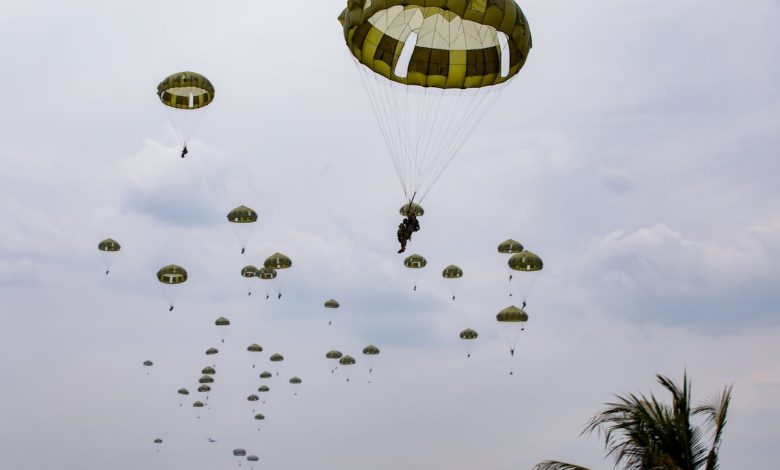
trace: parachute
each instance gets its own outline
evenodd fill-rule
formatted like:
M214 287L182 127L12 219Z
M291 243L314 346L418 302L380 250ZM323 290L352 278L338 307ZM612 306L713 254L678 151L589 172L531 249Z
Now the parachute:
M510 350L511 358L514 358L515 349L521 333L524 329L525 324L528 320L528 316L526 312L520 308L513 305L500 311L496 316L497 321L502 325L504 335ZM510 375L513 375L513 370L510 370Z
M220 338L222 343L226 342L225 341L226 333L226 329L225 327L230 325L230 321L227 318L223 317L219 317L219 318L215 320L215 324L218 328L219 326L220 334Z
M419 281L421 274L419 270L423 268L427 265L427 260L422 256L418 254L414 254L407 256L404 260L404 266L410 270L411 275L414 285L413 291L417 291L417 284Z
M153 362L149 360L147 360L142 363L144 367L148 367L146 368L153 366ZM150 375L150 374L147 370L146 375Z
M452 300L454 301L456 297L456 293L459 281L458 280L463 277L463 272L461 268L455 265L448 265L442 272L442 278L449 280L448 285L450 289L452 296Z
M207 355L214 355L219 353L218 349L212 347L212 348L207 349L205 353Z
M258 344L254 343L247 347L247 351L251 353L258 353L263 352L263 348ZM254 354L253 354L252 361L252 368L256 368L256 364L254 360Z
M217 373L216 372L215 368L209 366L202 369L201 373L205 375L214 375Z
M343 355L340 351L334 350L332 350L327 352L325 356L328 359L333 360L337 360L342 359ZM332 373L338 368L338 364L331 369L331 373Z
M407 217L409 214L413 214L418 217L424 216L424 209L419 205L415 203L406 203L400 207L399 211L400 215Z
M268 357L270 361L275 364L274 368L275 375L279 376L279 369L280 364L278 364L285 360L284 359L283 355L279 354L280 353L276 353Z
M180 286L186 282L188 278L187 272L183 267L173 264L162 267L156 274L158 280L163 286L164 293L169 303L169 311L173 311L175 301L178 297Z
M272 378L273 374L271 372L265 371L258 375L262 379L267 379Z
M204 375L199 379L199 383L202 384L209 384L214 382L214 378L208 375Z
M157 446L156 452L159 452L160 450L159 446L163 443L163 440L159 438L157 438L153 441Z
M203 402L199 401L197 401L193 403L193 407L196 411L197 413L196 415L197 419L200 419L200 414L201 408L203 408L205 406Z
M253 413L255 412L256 404L259 400L258 396L254 394L248 396L246 400L247 400Z
M121 249L120 244L116 241L110 238L105 239L98 243L98 248L103 254L103 261L106 269L105 274L108 275L111 267L114 261L117 254Z
M522 244L515 240L511 239L507 239L498 245L498 252L502 254L512 254L521 252L524 249Z
M209 393L212 389L209 385L205 384L203 384L199 386L197 390L200 393ZM208 401L209 397L210 396L206 395L206 401Z
M339 302L334 299L328 299L324 304L325 308L329 309L328 320L328 325L331 325L334 319L335 315L335 310L339 308L340 306Z
M302 382L302 379L296 376L293 377L289 379L289 383L293 386L294 392L294 396L297 396L298 392L297 391L298 388Z
M460 339L465 340L467 351L467 357L471 357L471 343L478 337L478 333L474 330L469 328L461 331L459 335Z
M252 209L246 206L242 205L230 211L227 215L227 219L233 226L238 240L241 247L241 253L244 254L249 236L251 235L253 225L258 219L258 214Z
M527 250L524 250L511 256L508 261L508 265L511 270L519 272L519 274L511 277L516 289L522 298L522 307L524 308L538 277L537 273L543 269L543 262L539 256Z
M372 1L350 0L340 17L346 44L355 61L407 200L420 203L499 96L504 84L519 72L526 60L532 44L529 26L520 8L511 0L463 0L459 1L401 0Z
M184 388L180 388L177 392L177 393L179 397L179 407L183 407L184 398L189 395L189 393L188 389Z
M259 423L261 421L265 420L265 416L263 414L259 413L254 416L255 421L259 422L258 423L258 430L260 430ZM251 460L252 461L258 461L256 460ZM248 460L250 460L249 457L248 456ZM255 459L257 459L256 456Z
M255 266L251 265L247 265L241 269L241 275L245 280L249 297L252 295L252 284L254 279L258 274L258 270Z
M266 295L266 301L270 296L270 292L274 290L275 284L275 280L277 277L277 272L272 268L261 267L257 272L256 277L264 281L266 285L265 289Z
M209 80L204 76L194 72L185 71L170 75L157 85L157 94L167 113L180 143L183 147L181 158L185 157L187 153L187 144L194 134L203 116L204 110L214 99L215 89Z
M371 383L371 373L372 375L374 365L376 361L377 357L380 353L380 349L374 345L370 344L363 348L362 352L366 357L368 363L369 371L369 378L368 382Z
M349 382L351 373L351 367L347 367L356 364L356 360L351 356L345 355L339 359L339 363L342 367L342 371L343 370L346 377L346 381Z
M288 269L292 267L292 262L290 258L283 254L277 252L267 258L264 262L264 267L268 269L272 269L278 271L284 269ZM282 294L280 288L276 298L281 299Z

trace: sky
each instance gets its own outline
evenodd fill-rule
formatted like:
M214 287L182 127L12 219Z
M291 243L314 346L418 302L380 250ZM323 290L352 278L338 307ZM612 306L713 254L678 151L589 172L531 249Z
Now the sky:
M722 468L780 469L772 444L780 441L780 279L780 90L780 4L776 1L522 1L534 39L529 59L424 200L426 212L408 250L428 258L415 293L394 237L404 196L337 21L344 0L257 2L3 0L0 18L0 86L4 91L0 120L0 350L4 358L0 394L0 452L8 469L231 469L233 447L260 456L259 469L447 468L528 469L544 459L561 459L597 469L611 467L598 436L579 436L585 422L618 392L665 393L655 384L655 374L691 378L695 401L705 401L732 383L735 389L720 454ZM510 304L504 261L495 246L512 237L545 259L528 304L529 321L512 361L494 315ZM205 74L218 90L184 159L155 89L163 77L184 69ZM249 297L239 269L279 251L293 258L293 268L279 275L283 298L266 300L260 283ZM178 407L177 388L196 389L200 369L214 362L202 353L210 346L220 347L212 406L198 420L188 403ZM261 409L267 419L258 431L244 397L253 392L271 351L286 356ZM243 255L224 214L243 203L261 216ZM172 262L190 273L171 313L154 273ZM358 357L350 378L331 372L324 353L333 348ZM110 236L123 245L107 277L97 243ZM454 303L439 270L454 263L465 270ZM361 349L370 342L382 349L370 381ZM469 359L457 333L469 326L480 333ZM254 341L265 349L255 370L244 347ZM330 327L322 303L331 297L342 303ZM231 319L224 345L212 321L221 315ZM294 374L304 379L296 397L285 380Z

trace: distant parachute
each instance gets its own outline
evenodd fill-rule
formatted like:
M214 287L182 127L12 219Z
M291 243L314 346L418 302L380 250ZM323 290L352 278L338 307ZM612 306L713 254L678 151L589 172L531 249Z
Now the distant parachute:
M224 317L220 317L214 321L215 325L219 328L221 342L224 344L227 331L226 327L230 325L230 320Z
M254 223L258 221L258 214L252 209L246 206L242 205L230 211L227 216L228 221L233 225L237 238L241 247L241 253L244 254L248 239L251 234Z
M277 252L267 258L264 262L264 267L268 269L272 269L278 272L279 270L288 269L292 267L292 260L287 256L281 253ZM277 295L278 300L282 297L281 286Z
M404 266L410 270L414 284L413 290L416 291L420 276L420 269L424 268L427 264L427 260L421 255L417 254L413 254L408 256L404 259Z
M356 364L356 360L351 356L345 355L339 359L339 363L342 367L342 371L343 370L346 377L346 381L348 382L350 381L351 369L349 366Z
M327 352L325 356L327 359L334 360L339 360L343 355L340 351L336 350L332 350ZM338 364L331 369L331 373L335 373L333 372L338 368Z
M275 365L273 368L275 372L275 375L279 376L280 363L284 361L284 356L278 353L275 353L269 357L269 360Z
M260 280L264 281L266 296L266 300L270 297L270 293L275 289L277 274L276 269L263 267L258 270L256 275Z
M199 401L197 401L193 403L193 407L197 412L196 416L198 420L199 418L200 420L200 413L201 409L205 406L203 402Z
M216 371L214 367L209 366L202 369L201 373L205 375L215 375L216 373Z
M259 344L255 343L253 343L247 347L247 351L251 353L259 353L263 351L263 349ZM252 354L252 368L256 368L255 358L255 354Z
M153 441L157 446L156 452L159 452L160 450L159 446L163 443L163 440L159 438L157 438Z
M252 296L252 289L254 281L258 274L258 270L255 266L251 265L247 265L241 269L241 276L245 279L245 283L247 287L248 296Z
M214 382L214 378L208 375L204 375L199 379L199 383L204 384L209 384Z
M515 240L511 239L507 239L498 245L498 252L504 254L512 254L521 252L524 249L522 244Z
M442 277L448 280L448 285L450 289L452 296L452 300L455 301L459 279L463 277L463 272L461 268L455 265L448 265L442 272Z
M522 299L522 307L524 308L527 302L529 296L538 278L538 272L543 269L543 264L542 260L539 256L532 252L525 250L511 256L508 261L508 265L510 269L519 273L513 277L513 282Z
M370 344L363 348L362 352L366 357L369 369L369 378L368 382L371 383L371 375L373 371L373 368L376 361L377 357L380 353L380 349L374 345Z
M331 325L333 321L335 316L335 312L340 306L339 302L334 299L328 299L324 304L325 308L329 309L328 318L329 320L328 325Z
M271 372L265 371L258 375L262 379L267 379L272 378L273 374Z
M179 407L183 407L184 398L189 395L189 393L188 389L184 388L180 388L177 392L177 393L179 397Z
M164 293L169 303L169 311L173 311L175 301L178 297L179 291L179 287L187 281L188 277L187 271L183 267L173 264L164 267L158 270L156 275L159 282L164 285Z
M465 340L467 351L467 357L471 357L471 344L474 340L478 338L478 334L475 330L468 328L461 331L459 335L460 339Z
M187 144L194 134L203 116L204 109L213 101L215 94L215 89L209 80L204 76L194 72L185 71L169 75L157 86L157 94L167 113L180 143L183 147L181 157L185 157L187 153Z
M214 355L219 353L218 349L212 347L212 348L207 349L205 353L207 355Z
M511 357L514 358L515 349L521 333L524 329L525 324L528 320L528 314L523 310L513 305L502 310L496 315L496 319L502 326L505 338L509 347ZM510 375L514 372L510 370Z
M143 365L144 366L148 368L152 366L153 366L153 362L149 360L147 360L142 363ZM149 375L149 373L147 370L146 375Z
M116 257L117 253L121 250L121 246L117 241L110 238L105 239L98 243L98 248L103 254L103 261L106 269L105 274L108 275L111 267Z
M297 388L299 387L302 382L302 379L296 376L293 377L289 379L289 383L293 386L294 390L294 395L297 396L298 392L297 393Z

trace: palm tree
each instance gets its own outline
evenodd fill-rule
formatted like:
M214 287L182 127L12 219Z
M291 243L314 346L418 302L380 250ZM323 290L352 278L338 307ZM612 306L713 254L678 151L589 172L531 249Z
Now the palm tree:
M657 380L673 396L671 405L659 402L657 397L631 394L616 397L616 402L606 404L605 408L590 419L580 435L596 431L603 437L607 456L614 460L616 466L628 470L718 470L718 452L721 442L733 386L727 386L720 395L714 397L710 402L691 408L691 385L685 373L682 388L666 377L657 374ZM584 467L557 461L545 461L535 465L534 470L589 470ZM692 417L703 417L703 423L699 425L692 424Z

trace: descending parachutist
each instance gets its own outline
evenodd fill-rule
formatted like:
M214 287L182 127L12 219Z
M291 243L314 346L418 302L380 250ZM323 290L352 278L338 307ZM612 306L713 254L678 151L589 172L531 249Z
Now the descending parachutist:
M169 308L169 312L173 311L174 310L174 306L172 304Z
M244 254L245 253L245 249L246 248L242 247L241 252L241 254Z
M271 297L270 296L268 293L266 296L266 300L267 300Z
M107 269L105 273L107 276L109 274L109 270Z
M182 150L181 155L182 160L188 154L188 150L186 145L185 145Z
M282 295L281 291L280 293L279 291L277 298L277 299L281 299Z

